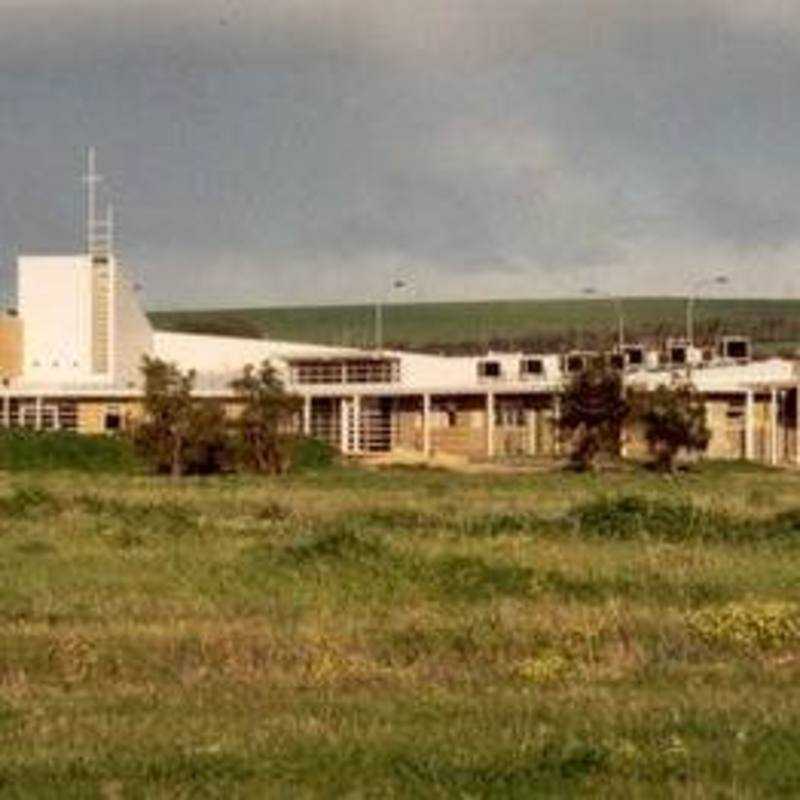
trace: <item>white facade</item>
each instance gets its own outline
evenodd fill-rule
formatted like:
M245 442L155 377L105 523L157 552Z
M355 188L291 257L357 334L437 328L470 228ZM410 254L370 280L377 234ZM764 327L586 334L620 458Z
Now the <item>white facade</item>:
M119 264L112 260L110 339L110 369L112 381L115 385L139 385L141 381L140 367L143 355L154 353L154 333L148 318L141 307L134 287Z
M22 382L39 385L89 385L129 386L140 383L139 369L143 354L153 352L153 333L149 321L140 306L133 288L113 256L98 261L87 255L69 256L20 256L18 263L18 313L23 325Z
M358 355L360 351L348 348L260 339L252 339L196 334L190 334L156 331L153 336L154 354L165 361L176 363L183 370L193 369L197 371L197 384L199 388L226 388L232 379L240 375L244 366L248 364L257 366L266 360L271 362L285 378L286 372L286 359L293 358L341 357Z
M88 255L73 256L22 256L18 263L18 312L24 323L23 350L23 374L26 379L39 382L84 382L92 380L92 264Z

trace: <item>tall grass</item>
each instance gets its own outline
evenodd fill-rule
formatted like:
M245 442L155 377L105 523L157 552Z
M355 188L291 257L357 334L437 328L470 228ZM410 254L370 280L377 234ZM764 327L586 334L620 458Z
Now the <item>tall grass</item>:
M645 473L614 476L610 486L589 475L460 476L408 470L373 473L343 468L270 479L242 476L188 479L177 485L143 474L23 472L0 484L0 797L651 797L793 797L800 793L800 702L794 689L800 676L800 597L794 511L800 504L796 475L711 468L675 482ZM754 507L747 495L755 477L764 502Z

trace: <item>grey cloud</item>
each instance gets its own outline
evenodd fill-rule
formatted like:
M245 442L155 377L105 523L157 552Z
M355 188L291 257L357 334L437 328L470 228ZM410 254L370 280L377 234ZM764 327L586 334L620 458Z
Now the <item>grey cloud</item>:
M8 262L14 243L28 249L74 246L81 213L77 179L82 145L96 142L120 204L121 243L159 305L192 297L193 302L354 299L400 263L440 275L440 294L513 293L528 285L545 294L569 292L592 275L633 291L660 291L677 285L670 276L703 259L717 260L747 253L785 273L798 238L800 105L794 95L800 78L799 13L778 0L749 5L721 0L623 0L375 1L231 0L209 3L139 0L10 3L0 0L0 157L4 178L0 199L0 246Z

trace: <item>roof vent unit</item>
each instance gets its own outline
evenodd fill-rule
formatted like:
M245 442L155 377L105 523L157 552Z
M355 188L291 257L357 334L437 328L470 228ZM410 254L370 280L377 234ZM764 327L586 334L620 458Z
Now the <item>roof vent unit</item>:
M540 379L545 377L545 360L541 357L525 356L520 361L520 377L522 380L531 379Z
M588 351L576 351L563 355L561 366L563 372L567 374L573 374L581 372L587 369L593 360L597 358L597 353Z
M614 370L624 370L626 366L626 357L624 352L613 352L608 354L607 355L607 363L610 368Z
M640 369L644 368L648 365L647 360L648 353L643 345L639 344L628 344L623 346L621 351L624 358L625 367L632 369Z
M721 358L726 361L742 364L752 361L752 344L750 338L739 336L723 336L718 341L718 353Z
M496 360L482 360L477 363L477 374L479 379L484 380L499 380L502 376L502 367L500 362Z
M666 360L669 365L675 367L696 365L702 363L703 357L702 349L693 346L686 339L672 339L667 341L666 354Z

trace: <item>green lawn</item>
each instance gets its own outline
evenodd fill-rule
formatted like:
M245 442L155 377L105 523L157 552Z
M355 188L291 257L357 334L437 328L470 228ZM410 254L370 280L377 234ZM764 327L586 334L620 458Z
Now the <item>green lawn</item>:
M787 798L800 793L800 476L751 466L711 464L674 480L635 470L598 477L560 474L466 475L407 468L375 473L347 467L283 478L223 477L174 482L135 474L0 472L0 798L351 797L598 797Z
M557 350L573 347L607 346L616 334L616 312L612 302L602 299L539 301L529 300L474 303L429 303L389 305L384 310L385 342L412 347L463 349L491 346ZM154 324L161 329L241 335L267 335L271 338L358 346L371 345L374 333L374 307L365 305L168 312L151 313ZM761 344L764 352L795 348L800 341L800 300L712 300L700 299L695 309L697 337L713 339L717 333L748 335ZM685 298L629 298L622 301L628 340L649 337L683 336L685 329Z

